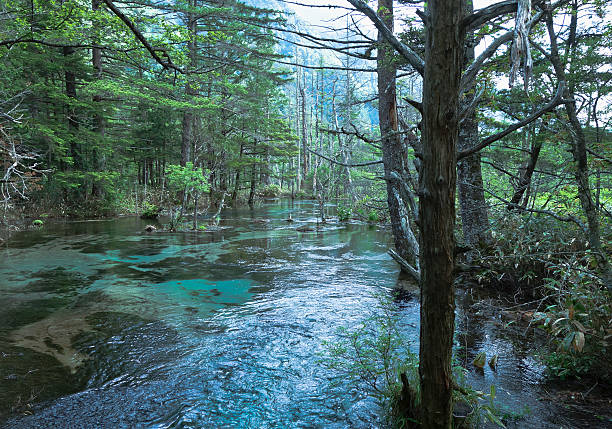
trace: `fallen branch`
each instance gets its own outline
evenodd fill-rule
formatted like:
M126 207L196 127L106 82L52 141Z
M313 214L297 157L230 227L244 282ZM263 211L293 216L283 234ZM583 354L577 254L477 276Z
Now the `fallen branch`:
M388 253L403 269L407 273L418 283L420 282L420 272L413 267L404 259L393 249L388 249Z

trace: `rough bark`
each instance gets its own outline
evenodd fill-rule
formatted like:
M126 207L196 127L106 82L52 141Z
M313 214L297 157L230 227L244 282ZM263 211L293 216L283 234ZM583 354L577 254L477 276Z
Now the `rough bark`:
M464 240L470 246L489 243L491 239L488 217L488 210L484 193L481 164L481 154L478 152L459 161L457 167L457 176L461 218ZM458 150L464 150L476 146L479 142L479 130L475 109L471 109L471 111L463 120L459 131ZM466 37L465 60L466 66L472 63L475 58L473 31ZM473 92L465 95L462 108L472 105L475 97ZM465 2L464 12L468 17L473 11L473 2Z
M379 32L377 65L379 102L379 125L382 138L381 143L385 176L387 187L387 200L396 251L401 258L411 263L418 257L415 251L410 245L412 241L409 223L405 216L406 212L404 205L406 203L401 196L401 180L406 169L407 155L406 148L402 141L398 132L398 124L396 94L396 76L397 68L394 62L394 49L386 40L383 34ZM389 30L393 31L393 0L379 0L378 5L379 15ZM402 271L406 270L402 266Z
M454 238L457 140L459 131L458 114L460 76L463 65L464 34L461 28L462 12L462 0L429 0L428 5L429 19L426 31L425 64L423 96L423 141L422 166L419 179L421 243L421 304L420 359L419 367L421 390L422 424L424 428L450 428L452 423L452 394L453 388L451 364L455 312L454 273L454 260L455 242Z

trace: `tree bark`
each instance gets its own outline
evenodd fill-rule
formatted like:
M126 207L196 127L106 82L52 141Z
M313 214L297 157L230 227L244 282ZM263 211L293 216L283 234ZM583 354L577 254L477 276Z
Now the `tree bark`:
M481 164L481 154L478 152L459 161L457 167L458 190L460 206L460 210L464 240L470 246L489 243L491 239L491 234L489 228L488 211L484 193ZM460 127L458 144L461 151L476 146L479 142L478 122L474 108L471 113L464 119ZM473 62L475 58L473 31L466 36L465 65L467 66ZM464 6L464 12L467 17L473 12L473 2L467 1ZM473 101L474 95L472 91L466 95L462 107L469 106Z
M518 185L508 206L508 210L514 210L520 203L527 190L530 187L533 174L538 161L543 142L543 140L540 136L536 135L532 139L529 158L521 168ZM526 207L527 202L526 199L522 207Z
M377 63L379 110L379 122L384 169L387 189L387 200L395 247L400 257L409 262L415 261L418 256L418 251L409 244L416 241L409 238L412 234L407 216L406 203L401 196L401 181L406 170L407 152L398 132L398 124L396 94L396 76L397 68L394 62L394 49L386 40L383 34L378 33L378 50ZM378 5L379 15L389 29L393 32L393 0L379 0ZM406 270L402 266L402 271Z
M454 253L455 249L454 228L455 217L456 155L459 128L458 113L460 76L463 67L464 33L461 26L462 14L462 0L429 0L428 5L429 20L426 30L425 63L423 97L423 141L422 164L419 177L421 246L421 304L420 359L419 368L421 391L421 420L424 428L452 428L452 397L453 387L451 364L455 312L454 273Z

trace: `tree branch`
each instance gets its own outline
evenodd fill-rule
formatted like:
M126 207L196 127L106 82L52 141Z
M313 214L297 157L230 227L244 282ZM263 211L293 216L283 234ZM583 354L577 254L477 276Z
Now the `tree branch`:
M119 19L125 23L125 24L151 55L153 59L161 65L165 69L172 69L184 74L185 72L183 69L173 64L170 58L166 54L167 62L158 55L159 49L155 49L148 41L132 21L115 6L111 0L103 0L107 6Z
M486 138L478 145L468 149L458 152L457 157L458 161L483 149L493 143L503 138L513 132L529 124L548 112L557 107L557 106L566 102L563 98L563 93L565 89L565 81L560 81L557 91L553 99L547 104L539 110L523 120L516 123L508 127L504 130L498 133L492 135Z
M401 42L385 24L375 11L368 6L363 0L346 0L357 10L362 13L370 19L376 27L377 29L394 49L407 60L410 65L422 76L424 73L424 62L422 58L408 46Z
M383 161L381 160L373 161L364 163L352 164L343 163L335 160L319 153L309 148L306 149L313 154L326 160L337 165L350 168L357 167L362 167L379 164L383 163Z

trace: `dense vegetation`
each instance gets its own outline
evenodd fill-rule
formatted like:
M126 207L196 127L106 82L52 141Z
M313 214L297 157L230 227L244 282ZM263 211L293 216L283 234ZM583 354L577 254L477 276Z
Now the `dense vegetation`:
M531 323L547 328L558 349L544 357L553 375L589 375L609 380L611 323L612 163L612 87L610 6L600 0L573 0L554 3L518 1L477 11L459 0L448 12L431 1L426 15L413 13L419 2L398 1L407 10L398 31L393 32L393 0L380 0L375 10L359 0L348 2L371 20L380 33L377 41L351 19L331 37L304 29L296 18L254 2L203 0L148 1L72 0L0 0L0 148L2 160L2 221L5 226L17 219L47 216L91 217L130 212L153 217L162 209L170 213L172 230L190 213L196 230L198 217L209 209L209 217L225 204L253 203L259 197L317 198L325 221L325 202L336 201L339 220L356 219L391 222L397 260L436 305L454 301L453 281L458 270L463 281L477 283L503 301L506 293L531 310ZM434 61L439 47L429 43L438 23L456 18L461 9L465 20L448 48L462 60L446 70ZM432 276L446 279L447 294L429 296ZM437 367L450 367L451 336L438 333L449 353ZM440 106L450 109L443 121L433 113ZM422 317L439 314L435 307L423 309ZM452 384L446 382L447 402L451 401Z

